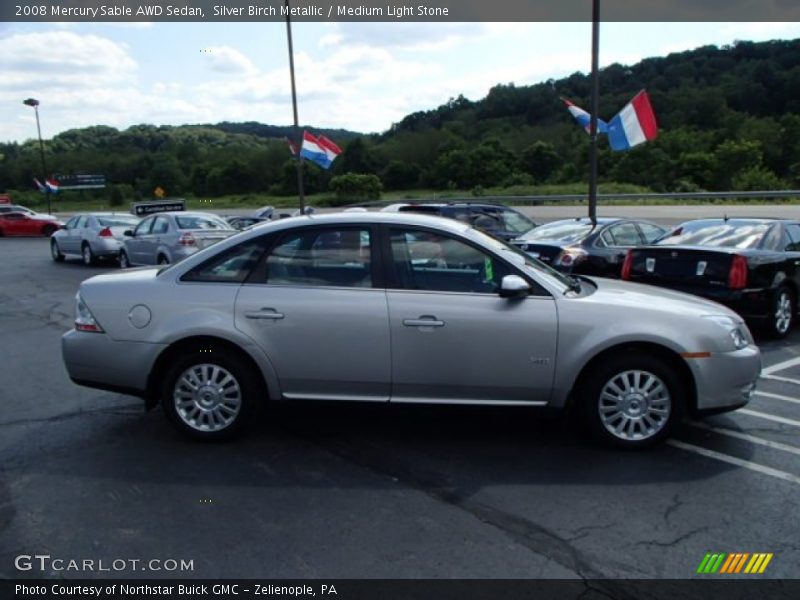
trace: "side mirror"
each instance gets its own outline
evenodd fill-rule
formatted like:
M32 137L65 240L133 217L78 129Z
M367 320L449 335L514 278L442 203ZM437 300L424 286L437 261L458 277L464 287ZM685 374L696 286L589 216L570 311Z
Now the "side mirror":
M134 235L132 230L128 229L123 232L123 236L128 237L133 237L133 235Z
M502 278L499 291L499 295L504 298L520 298L529 295L532 287L523 278L517 275L507 275Z

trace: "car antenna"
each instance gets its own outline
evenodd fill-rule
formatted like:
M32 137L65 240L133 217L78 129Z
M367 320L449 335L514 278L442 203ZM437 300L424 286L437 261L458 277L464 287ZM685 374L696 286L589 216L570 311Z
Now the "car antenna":
M729 218L726 212L723 217L724 222L728 223Z

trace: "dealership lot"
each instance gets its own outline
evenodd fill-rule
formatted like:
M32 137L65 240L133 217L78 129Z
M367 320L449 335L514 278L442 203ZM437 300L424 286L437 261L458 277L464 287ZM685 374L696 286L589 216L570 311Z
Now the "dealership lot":
M208 577L691 577L707 552L767 552L775 554L763 577L798 577L800 525L794 516L800 478L800 329L782 342L761 341L765 370L753 402L741 411L682 426L670 444L644 453L623 453L600 448L580 435L567 420L524 410L289 404L265 410L247 438L230 444L202 445L179 438L158 413L144 413L139 399L77 387L68 380L60 356L60 335L72 326L73 297L82 279L117 267L110 263L88 268L72 257L61 264L52 263L46 239L0 239L0 429L0 576L41 576L40 571L17 572L13 561L19 554L45 554L64 559L192 560L194 570L178 572L125 570L115 575ZM45 572L45 576L114 576L109 572Z

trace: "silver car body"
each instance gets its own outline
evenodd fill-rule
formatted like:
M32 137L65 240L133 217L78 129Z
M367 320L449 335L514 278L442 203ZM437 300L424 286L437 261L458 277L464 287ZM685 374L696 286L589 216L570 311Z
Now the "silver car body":
M234 229L221 218L214 214L198 212L184 212L167 212L150 215L142 220L124 240L124 248L129 265L153 265L165 262L175 263L236 233ZM182 244L181 240L184 235L190 236L192 244Z
M280 220L236 235L167 269L140 269L97 276L81 283L79 294L105 333L70 331L63 336L63 357L71 379L79 383L148 397L153 390L152 370L165 349L188 338L222 340L243 350L258 367L271 399L355 400L384 402L525 405L564 407L582 370L596 357L635 344L675 355L686 366L682 371L694 392L693 408L703 411L732 409L746 404L760 371L760 353L739 316L721 305L684 294L610 279L587 280L583 294L570 291L545 267L533 269L505 245L456 221L410 213L340 213ZM539 292L514 301L494 293L464 293L391 288L374 281L372 287L338 287L245 283L188 282L181 279L196 267L229 248L294 228L361 224L379 232L389 227L426 228L477 247L538 287ZM738 349L720 320L741 326L747 341ZM373 257L390 247L380 233L381 245L372 246Z
M88 245L95 257L103 257L116 258L123 244L123 235L125 230L134 228L140 220L136 217L126 214L108 213L95 213L77 214L68 220L62 229L54 233L51 237L58 246L58 250L63 254L82 255L84 247ZM100 234L107 227L111 236L101 236Z

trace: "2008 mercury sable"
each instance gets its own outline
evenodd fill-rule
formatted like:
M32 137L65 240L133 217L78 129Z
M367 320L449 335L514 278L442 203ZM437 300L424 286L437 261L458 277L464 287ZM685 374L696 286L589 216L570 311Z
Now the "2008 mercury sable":
M70 376L77 384L139 395L149 407L160 402L172 423L185 434L210 440L236 434L247 423L255 404L267 400L349 400L383 402L546 406L571 410L600 439L626 447L647 446L666 437L683 413L704 414L736 409L748 402L760 371L760 353L741 317L719 304L671 291L619 281L566 277L508 245L454 220L404 213L343 213L287 219L252 228L169 267L137 269L94 277L82 283L76 298L76 327L63 336L63 357Z

